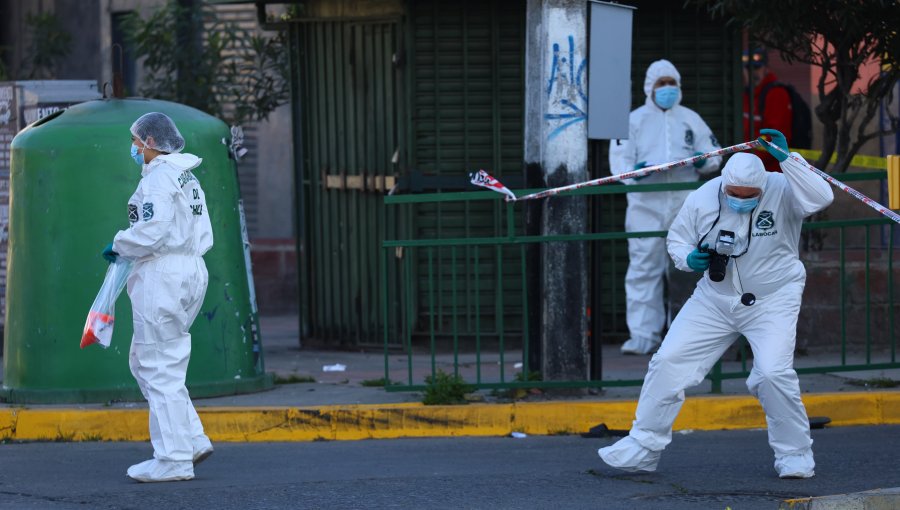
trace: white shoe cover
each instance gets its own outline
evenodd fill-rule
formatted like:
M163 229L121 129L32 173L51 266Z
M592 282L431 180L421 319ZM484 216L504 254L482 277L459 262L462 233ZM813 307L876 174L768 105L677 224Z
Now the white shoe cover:
M629 472L652 472L656 470L661 456L661 451L652 451L642 446L634 439L630 436L626 436L611 446L605 447L598 450L598 454L605 463L612 467Z
M621 346L620 351L624 354L645 355L654 352L659 346L660 342L644 338L632 338L628 340Z
M192 441L193 451L192 463L195 466L208 458L215 451L208 437L204 436L201 439Z
M775 468L781 479L804 479L813 477L815 474L814 470L815 464L811 451L805 454L787 455L775 459Z
M155 459L151 459L129 467L127 471L127 476L140 482L163 482L185 480L189 480L194 478L193 466L190 461L181 462L167 461L163 461Z

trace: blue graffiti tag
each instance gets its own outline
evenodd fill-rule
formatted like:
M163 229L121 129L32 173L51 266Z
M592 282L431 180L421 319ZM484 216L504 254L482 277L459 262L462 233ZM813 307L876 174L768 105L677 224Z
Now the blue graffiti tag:
M562 111L554 112L545 114L544 118L550 122L563 121L548 136L548 140L552 140L573 124L585 121L587 117L586 111L588 99L584 89L583 81L587 60L583 58L576 72L575 67L575 44L573 35L568 35L568 42L569 48L568 57L560 57L560 48L558 43L553 43L553 56L551 66L551 74L546 91L548 102L556 86L559 95L571 96L573 89L582 104L581 108L565 97L553 102L564 107Z

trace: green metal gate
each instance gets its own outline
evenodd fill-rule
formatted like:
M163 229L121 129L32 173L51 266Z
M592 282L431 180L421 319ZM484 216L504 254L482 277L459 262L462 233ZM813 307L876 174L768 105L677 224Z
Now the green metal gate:
M804 230L829 230L831 243L814 257L804 249L800 257L818 271L819 277L808 281L798 324L798 341L804 333L817 355L812 359L796 358L797 373L804 374L899 369L896 284L898 251L891 235L885 243L877 240L882 230L894 224L889 218L875 217L804 223ZM462 377L467 383L483 389L641 386L642 379L619 379L608 375L622 359L604 359L590 376L580 380L533 380L526 376L530 353L527 331L522 346L504 342L504 337L518 335L517 325L500 323L498 329L475 329L475 345L463 345L460 332L470 312L466 302L444 312L450 324L435 323L436 311L423 325L431 342L423 349L406 336L402 355L388 350L389 337L385 336L385 378L387 391L419 391L425 389L424 382L440 370ZM471 238L384 239L383 274L388 275L392 265L398 282L386 281L385 294L400 293L385 298L407 304L412 290L408 283L409 262L391 259L389 254L399 249L422 252L432 262L444 251L449 259L467 249L474 253L475 263L466 270L481 274L479 263L493 264L492 256L505 246L523 255L526 245L562 242L620 243L629 237L665 237L665 232L592 231L548 236L517 234L513 222L522 203L504 203L496 193L491 191L448 194L427 194L384 197L387 208L420 208L430 203L454 201L464 202L491 201L504 204L507 230L495 236ZM615 185L583 188L565 194L606 197L637 192L659 192L698 188L700 182L633 186ZM740 359L722 359L707 376L713 393L721 392L722 380L748 377L751 364L743 348ZM437 299L438 276L433 264L426 266L422 306L431 312ZM530 279L523 256L512 265L518 277L511 278L510 290L524 289ZM884 180L884 171L840 174L834 176L843 182ZM399 315L383 310L386 323L409 320L415 309L406 306ZM450 332L450 350L437 342L441 333ZM452 292L462 293L455 279L445 284ZM471 297L476 306L485 300L477 289ZM498 301L504 316L510 315L502 297ZM488 333L499 335L496 343L485 342ZM526 328L531 328L524 313L519 322ZM521 291L527 300L540 300ZM533 188L522 193L540 191Z
M410 2L410 61L410 143L408 148L413 191L456 191L469 188L467 173L483 169L509 182L510 175L521 180L523 153L524 55L526 5L524 1L476 0L445 2L436 0ZM429 334L437 323L439 336L459 335L472 337L477 333L476 321L489 336L502 334L504 320L520 323L522 292L511 283L519 278L514 262L518 260L519 251L505 248L488 257L463 246L458 251L414 252L417 258L412 266L415 297L411 305L416 312L408 326L416 339ZM405 209L409 227L417 238L476 237L499 235L505 210L497 203L483 202L438 202L422 207ZM469 309L464 322L450 319L459 304ZM474 306L476 293L482 297L478 307ZM390 336L399 340L401 333L396 331ZM429 280L437 285L430 294ZM505 304L497 301L508 295Z
M298 205L302 204L303 231L306 267L300 270L305 296L302 300L305 334L346 345L376 343L380 317L372 311L380 309L377 248L384 235L394 235L395 217L383 211L382 196L394 186L399 167L398 157L403 133L403 96L399 67L402 34L399 18L310 22L292 28L297 80L302 86L303 180L298 189Z
M409 236L410 231L425 237L448 234L493 235L500 208L488 204L444 206L440 204L421 210L382 207L383 194L461 189L468 185L467 173L483 167L498 175L521 175L524 31L525 2L496 0L452 2L428 1L407 2L405 15L380 18L306 19L290 26L293 71L295 125L301 125L302 176L298 185L302 335L344 345L381 345L383 341L378 262L380 239ZM451 261L437 260L443 279L452 277ZM417 275L429 262L418 257L411 270ZM408 255L401 248L391 254L399 260ZM471 258L468 254L460 256L460 265ZM389 303L390 310L399 309L399 303ZM422 307L420 319L429 312ZM417 328L415 319L408 327Z

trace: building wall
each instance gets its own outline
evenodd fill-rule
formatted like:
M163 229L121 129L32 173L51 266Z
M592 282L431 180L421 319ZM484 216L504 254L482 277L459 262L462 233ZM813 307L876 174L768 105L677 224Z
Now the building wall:
M25 20L28 13L51 12L58 17L64 29L72 35L71 53L57 66L55 79L97 80L98 85L112 81L112 32L111 19L114 14L137 11L146 16L167 2L160 0L0 0L2 45L10 48L9 53L13 58L9 69L14 76L22 70L22 61L27 58L28 44ZM247 210L249 232L252 239L289 238L293 236L292 217L292 167L290 159L291 130L289 108L283 107L266 121L246 126L247 146L254 150L239 165L239 178L246 195L245 206ZM248 30L258 30L255 7L251 4L215 6L221 19L231 21ZM138 90L144 75L139 62L136 68L136 81ZM262 212L260 204L268 210Z
M101 37L100 28L100 18L97 14L100 8L101 0L86 0L77 2L56 0L55 13L72 35L71 54L60 62L58 69L60 79L99 79L103 62L100 56Z
M284 105L271 113L267 120L249 123L244 127L245 147L250 151L238 164L237 168L251 244L251 254L258 306L261 314L295 313L297 304L296 241L294 237L294 208L291 116L289 105ZM219 19L237 24L242 29L273 37L275 32L259 32L255 6L251 4L215 5Z
M296 231L294 223L294 183L293 174L290 105L283 105L270 114L269 120L257 124L257 145L258 229L256 233L258 239L286 239L292 242Z
M238 165L238 178L243 193L254 259L260 258L256 268L263 276L258 285L259 305L262 312L284 310L292 305L283 303L286 299L296 305L296 298L291 296L291 285L296 286L295 269L282 264L261 268L268 260L273 249L280 253L293 252L295 248L293 217L293 167L291 159L291 123L289 106L284 106L271 114L268 120L245 126L245 146L252 150ZM24 69L23 63L28 57L28 34L26 18L29 13L53 12L72 36L71 53L59 62L55 75L56 79L96 80L99 86L113 80L112 17L116 14L137 11L146 16L165 4L167 0L0 0L0 46L8 48L6 55L10 61L8 72L17 79ZM231 21L248 30L258 30L255 6L251 4L215 6L221 19ZM128 91L135 96L145 75L139 61L135 67L135 90Z
M307 16L318 18L345 18L368 17L383 17L404 15L404 0L308 0L305 7Z

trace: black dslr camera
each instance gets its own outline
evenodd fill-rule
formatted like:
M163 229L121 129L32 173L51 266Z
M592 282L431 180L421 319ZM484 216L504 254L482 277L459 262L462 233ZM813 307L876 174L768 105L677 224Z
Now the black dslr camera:
M724 230L720 230L714 248L700 248L700 252L705 252L710 254L709 277L712 281L719 282L723 281L726 273L726 269L729 258L733 255L734 251L735 236L734 232Z

